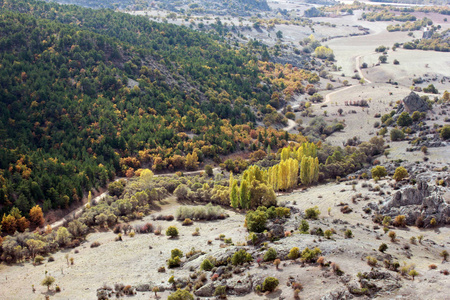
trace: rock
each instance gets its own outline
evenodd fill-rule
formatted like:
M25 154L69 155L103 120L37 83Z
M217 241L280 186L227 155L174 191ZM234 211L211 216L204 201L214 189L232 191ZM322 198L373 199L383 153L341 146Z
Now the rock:
M322 297L321 300L341 300L352 299L354 298L349 291L343 288L336 290Z
M208 283L200 288L194 292L195 295L199 297L212 297L215 291L215 288L214 283Z
M242 278L233 280L228 283L227 285L227 289L229 293L230 294L239 296L243 296L248 294L251 293L253 285L252 286L252 281L249 276L245 278Z
M284 226L283 226L279 224L268 225L268 230L272 238L283 238L285 235Z
M223 266L219 266L221 267L218 267L215 273L219 275L219 276L223 274L225 271L225 267Z
M425 226L429 226L431 218L435 218L438 224L443 225L448 224L450 217L450 204L444 200L445 188L438 186L430 186L424 181L418 180L417 187L409 185L401 188L395 193L387 198L387 199L380 207L380 214L390 216L393 218L399 215L406 215L406 225L414 225L419 216L423 216Z
M428 106L427 102L420 98L420 96L414 92L411 92L410 94L403 99L401 104L399 106L396 113L396 116L400 115L403 111L405 111L409 113L413 113L414 111L425 112L429 110L429 106Z
M254 233L254 234L256 237L255 241L249 240L247 242L248 245L252 245L256 246L260 245L268 240L267 236L263 233Z

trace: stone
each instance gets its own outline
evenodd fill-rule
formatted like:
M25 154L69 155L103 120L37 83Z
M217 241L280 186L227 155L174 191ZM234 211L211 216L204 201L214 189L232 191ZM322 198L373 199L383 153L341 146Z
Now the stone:
M428 103L422 99L421 99L419 95L414 92L411 92L410 94L403 99L401 104L399 106L396 113L396 116L400 115L403 111L405 111L411 114L415 111L424 112L428 111L429 109Z
M425 227L430 226L430 220L435 217L437 224L444 225L450 221L450 204L444 200L445 188L440 186L431 186L425 181L418 180L416 187L410 185L402 187L392 195L388 197L384 203L380 207L380 214L390 216L394 218L398 215L405 215L407 225L414 225L418 217L423 216Z
M320 298L322 300L342 300L353 299L354 297L349 291L343 288L336 290Z
M215 291L215 288L214 283L209 283L207 284L206 284L194 292L195 295L199 297L212 297Z

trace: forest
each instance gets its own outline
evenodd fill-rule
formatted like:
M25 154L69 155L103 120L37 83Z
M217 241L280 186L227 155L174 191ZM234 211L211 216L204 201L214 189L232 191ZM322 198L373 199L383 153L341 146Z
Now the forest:
M220 41L218 35L195 32L183 26L152 22L146 18L104 10L94 10L73 6L35 1L3 0L0 4L0 78L0 116L0 213L6 216L14 205L27 218L31 209L38 203L45 213L51 209L66 208L80 200L89 191L104 186L116 176L131 176L142 167L150 167L155 171L196 169L206 158L221 162L221 156L240 150L276 149L287 144L288 140L302 140L302 136L295 136L270 128L255 127L255 122L275 113L269 104L278 88L262 75L258 60L244 49L235 50ZM277 118L265 118L267 125L281 120Z

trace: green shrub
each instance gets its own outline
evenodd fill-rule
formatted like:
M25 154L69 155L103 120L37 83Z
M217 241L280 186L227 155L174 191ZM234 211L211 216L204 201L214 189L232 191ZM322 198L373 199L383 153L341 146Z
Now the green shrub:
M248 231L253 232L257 232L259 233L264 231L265 229L266 224L267 220L267 216L265 212L263 211L257 210L255 211L249 211L246 216L246 224Z
M300 257L300 252L298 247L293 247L290 251L288 255L288 258L291 259L295 260L296 259L299 257Z
M252 256L243 249L240 250L234 253L231 259L231 263L236 266L237 265L243 264L243 263L252 261L253 260Z
M167 300L194 300L194 296L186 290L184 290L178 289L177 291L173 293L168 296Z
M172 249L171 252L171 258L177 257L181 257L179 258L183 257L183 252L180 250L176 248L174 249Z
M226 286L217 286L216 288L213 296L220 298L226 298Z
M352 238L353 237L353 233L352 232L350 229L347 229L344 234L345 234L345 237L348 238Z
M407 171L404 167L400 166L401 167L396 168L395 172L393 176L393 179L397 181L397 182L402 180L408 176L409 175Z
M411 125L413 121L411 117L407 111L401 113L397 120L397 125L401 126L402 127Z
M209 271L213 269L214 267L214 266L210 261L209 259L205 259L205 261L204 259L200 266L201 270Z
M390 137L392 141L399 141L403 140L405 136L403 132L403 131L400 130L396 128L393 128L390 133Z
M388 248L387 244L383 243L379 246L379 251L384 253Z
M273 248L269 248L264 255L264 261L272 261L276 259L277 257L277 251Z
M322 253L320 249L317 247L312 250L310 250L307 246L302 252L301 256L304 261L308 262L312 262L316 260L318 256L318 255Z
M277 278L271 277L266 277L264 281L262 287L262 291L267 291L271 292L275 290L279 284L279 282Z
M34 264L38 265L42 263L44 259L44 257L40 255L36 255L34 259Z
M385 176L387 176L387 172L385 168L386 167L380 166L376 166L371 170L372 176L372 178L381 178Z
M308 219L318 219L320 212L317 206L314 206L314 207L306 209L305 212L305 218Z
M176 257L172 258L171 257L168 261L168 267L171 268L179 267L181 264L181 260L177 255Z
M450 125L447 125L443 127L440 131L440 135L441 139L445 140L450 139Z
M172 238L178 236L178 229L174 226L169 226L167 230L166 231L166 235L171 237Z
M304 219L301 221L300 228L299 226L300 233L304 234L308 234L309 232L309 223L305 220Z

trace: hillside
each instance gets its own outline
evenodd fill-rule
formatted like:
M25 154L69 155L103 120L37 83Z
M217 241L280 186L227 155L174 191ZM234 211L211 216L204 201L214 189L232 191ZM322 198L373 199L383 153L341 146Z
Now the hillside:
M235 51L214 40L212 36L192 31L184 27L150 22L146 18L108 11L30 1L1 1L0 57L2 62L0 70L1 82L0 96L1 102L0 197L1 213L7 213L14 204L25 216L33 205L40 204L45 210L67 207L81 199L85 191L103 186L116 175L130 176L143 165L151 166L155 171L197 168L198 163L206 159L220 160L219 155L225 155L238 150L266 148L270 142L274 148L283 145L290 136L282 132L266 129L259 143L254 143L259 134L252 129L256 120L255 112L261 110L277 114L265 108L272 94L271 86L260 84L258 67L254 59L244 51ZM193 163L184 164L187 154L194 156Z

